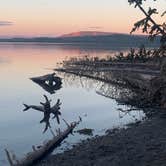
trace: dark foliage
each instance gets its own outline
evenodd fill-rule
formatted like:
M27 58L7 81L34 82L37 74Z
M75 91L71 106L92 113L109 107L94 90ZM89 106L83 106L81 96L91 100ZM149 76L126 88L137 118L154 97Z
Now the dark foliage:
M145 18L142 19L134 24L134 26L131 32L132 33L139 29L141 29L143 33L144 33L148 34L150 39L153 40L156 36L160 36L162 38L160 39L161 45L161 49L164 50L166 49L166 23L165 21L161 24L156 23L154 19L153 20L153 15L159 14L156 8L150 8L150 6L148 11L146 11L143 7L143 2L147 0L128 0L128 1L130 5L133 4L135 5L135 9L137 7L144 13L145 17ZM166 11L164 11L161 15L161 17L164 17L166 13ZM155 1L157 0L153 0Z

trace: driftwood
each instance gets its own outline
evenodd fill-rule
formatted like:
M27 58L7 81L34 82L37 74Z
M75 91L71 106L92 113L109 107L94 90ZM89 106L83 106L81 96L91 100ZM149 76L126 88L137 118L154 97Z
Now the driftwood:
M23 111L26 111L30 109L33 109L44 113L44 115L43 119L39 122L42 123L44 122L46 124L43 133L47 131L48 128L51 128L50 121L49 122L50 118L51 113L52 114L54 115L53 119L55 118L57 119L57 123L60 124L60 121L59 116L61 115L60 108L61 102L60 104L60 99L57 100L56 104L51 107L51 100L48 99L46 95L44 95L46 101L45 102L45 103L40 102L40 104L43 106L30 105L24 104L25 108Z
M45 105L46 105L47 102L48 104L49 102L49 106L51 101L52 100L48 100L47 96L45 94L44 96L46 100L46 102L46 103L40 103L41 105L42 106L38 105L40 106L32 105L23 104L25 107L26 108L22 111L28 111L26 110L32 109L45 113L47 111L51 114L51 113L55 116L52 118L57 118L57 122L59 123L59 117L57 116L61 115L61 112L59 111L61 103L60 104L60 99L57 100L56 104L49 108L47 109L49 110L47 110Z
M55 73L46 75L43 76L30 78L32 81L36 83L40 86L45 90L51 94L55 93L55 91L60 89L62 84L62 81L60 77L56 76L55 77Z
M68 135L72 133L75 127L81 122L81 117L80 120L78 122L74 122L70 124L67 124L67 129L62 132L58 131L57 136L53 133L53 139L52 139L48 141L42 146L36 149L35 146L32 147L33 151L27 154L22 160L18 160L12 159L12 158L8 150L6 149L5 148L6 153L10 166L31 166L36 163L43 159L46 156L50 153L57 147L58 147L65 138L69 136ZM66 120L65 123L67 123Z
M49 74L43 76L35 77L34 77L30 79L36 82L45 83L47 81L48 81L48 85L52 86L53 85L57 83L61 84L59 83L61 83L61 78L54 75L56 74L55 73Z

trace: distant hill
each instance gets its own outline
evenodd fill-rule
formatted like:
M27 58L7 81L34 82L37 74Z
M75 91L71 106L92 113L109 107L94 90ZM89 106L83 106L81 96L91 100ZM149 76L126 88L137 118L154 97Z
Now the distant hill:
M12 38L6 39L1 38L0 41L1 42L34 42L53 43L67 44L74 45L94 46L98 47L109 46L115 47L113 46L128 47L137 47L143 44L143 45L151 47L155 47L159 46L159 37L153 42L151 42L149 41L147 36L140 35L136 35L122 34L106 32L88 31L80 31L82 32L77 32L63 35L59 37L55 37L51 38L52 37L46 37L26 38Z
M75 32L67 34L66 34L59 36L63 38L66 37L78 37L93 36L107 36L112 34L114 34L110 32L106 32L94 31L78 31L80 32Z

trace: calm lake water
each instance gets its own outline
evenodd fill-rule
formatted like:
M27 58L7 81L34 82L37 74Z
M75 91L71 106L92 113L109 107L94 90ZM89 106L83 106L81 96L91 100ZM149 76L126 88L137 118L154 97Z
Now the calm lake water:
M76 129L89 128L94 129L94 135L100 135L104 134L106 130L115 127L122 127L126 124L132 122L136 119L140 119L145 115L141 112L134 112L124 115L118 111L118 108L127 109L127 106L118 105L116 101L112 99L104 97L98 93L103 87L111 90L112 86L83 78L61 76L63 80L62 88L52 95L48 93L38 85L32 82L29 78L46 74L52 73L52 69L58 67L57 63L61 62L70 57L75 57L87 55L101 57L113 54L119 50L124 51L128 50L128 48L112 48L108 49L84 48L80 48L79 46L46 44L39 44L31 43L33 44L20 43L16 44L8 43L0 43L0 71L1 75L0 80L0 131L1 134L0 139L0 165L8 165L4 151L5 148L15 152L19 159L24 156L23 155L32 150L32 145L41 145L44 141L53 138L49 130L44 134L42 133L44 129L44 124L39 123L43 116L43 114L37 111L30 110L26 112L23 112L23 103L39 105L39 102L44 101L43 94L45 94L51 99L54 104L59 97L62 103L61 110L63 118L70 122L77 120L80 115L84 121ZM66 147L69 148L74 144L79 142L79 141L88 137L82 135L76 134L73 136L69 136L63 145L53 152L55 153L63 151ZM65 128L66 126L62 122L59 126L56 121L51 119L52 129L59 128Z

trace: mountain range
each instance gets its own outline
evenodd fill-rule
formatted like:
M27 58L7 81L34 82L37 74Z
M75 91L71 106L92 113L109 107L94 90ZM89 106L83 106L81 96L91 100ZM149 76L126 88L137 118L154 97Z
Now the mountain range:
M79 31L81 32L76 32L62 35L58 37L43 37L23 38L0 38L0 42L37 42L50 43L54 43L82 45L92 45L99 46L108 45L115 46L117 45L123 47L127 47L125 46L132 47L137 47L143 44L143 45L152 47L160 45L159 44L159 37L153 42L151 42L149 41L147 36L141 35L134 35L115 33L108 32L90 31Z

